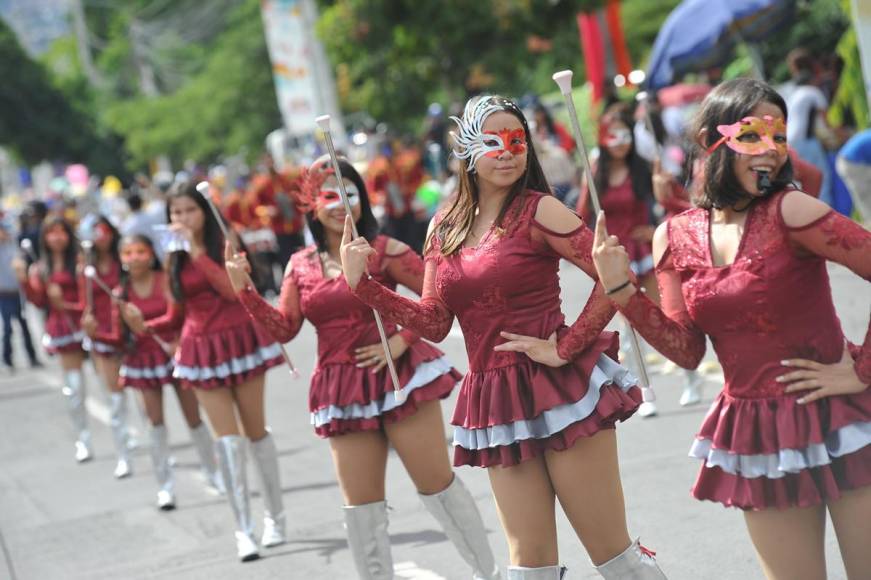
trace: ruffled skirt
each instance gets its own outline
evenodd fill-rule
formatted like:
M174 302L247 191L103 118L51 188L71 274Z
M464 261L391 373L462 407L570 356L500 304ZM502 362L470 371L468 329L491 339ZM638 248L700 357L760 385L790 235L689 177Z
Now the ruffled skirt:
M713 403L690 451L690 456L703 459L704 463L692 491L694 497L744 509L807 507L838 499L844 491L871 485L871 389L857 395L829 397L806 405L797 403L798 396L788 395L774 398L754 399L735 399L723 391Z
M84 333L79 329L71 326L67 321L72 322L72 316L66 317L52 310L46 320L45 328L45 332L42 337L42 345L48 354L52 355L56 354L80 351L85 337Z
M512 466L552 450L560 451L570 448L578 438L592 435L630 417L641 403L641 392L636 379L628 370L617 363L618 334L605 331L589 349L564 366L555 368L529 361L519 364L469 373L464 380L452 421L454 428L454 464L487 467L495 465Z
M421 403L446 398L463 376L451 366L442 352L426 342L418 341L410 346L406 352L396 361L396 368L405 398L401 403L396 400L393 385L386 367L374 374L367 368L359 368L352 364L329 364L318 368L313 375L309 395L309 406L312 424L320 437L330 437L358 431L379 430L386 423L393 423L414 414Z
M263 374L270 368L282 364L283 360L279 344L249 321L245 321L236 326L192 335L182 336L174 362L173 377L186 387L209 389L238 385L250 379Z
M119 373L119 381L122 386L143 390L159 390L166 384L172 384L176 381L173 377L173 359L160 348L140 348L125 355Z

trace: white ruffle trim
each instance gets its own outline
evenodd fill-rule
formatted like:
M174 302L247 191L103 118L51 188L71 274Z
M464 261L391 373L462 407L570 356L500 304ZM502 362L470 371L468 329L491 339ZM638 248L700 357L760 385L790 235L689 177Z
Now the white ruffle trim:
M43 334L42 339L42 344L45 349L59 349L74 343L82 343L85 338L84 332L77 331L72 334L64 335L56 337L53 337L48 334Z
M152 367L140 368L122 365L119 372L121 377L137 380L142 379L167 379L172 376L173 366L172 360L165 364Z
M344 406L332 405L318 409L311 413L311 424L317 427L327 424L334 420L368 419L379 416L398 407L402 406L411 392L428 384L451 371L452 367L445 356L437 359L420 364L416 369L410 380L401 389L406 397L401 403L397 402L394 389L386 392L383 398L368 403L363 405L356 403Z
M591 373L589 381L590 387L582 398L576 402L564 404L542 412L539 416L531 419L521 419L510 423L491 426L486 428L468 429L458 426L454 426L453 444L469 450L477 450L507 445L523 440L547 438L563 430L572 424L583 420L591 415L598 404L602 387L608 384L613 384L625 391L638 384L638 380L629 370L602 353Z
M705 460L706 467L718 467L728 473L750 479L761 477L776 479L811 468L829 465L833 457L840 457L859 450L871 443L871 422L862 422L848 425L829 434L824 443L813 444L801 449L783 449L771 454L741 455L721 449L713 449L711 439L697 439L692 446L688 456Z
M83 349L88 352L95 352L99 354L113 354L119 351L118 349L112 345L102 342L90 339L89 337L85 336L82 343Z
M244 356L231 359L215 367L194 367L181 365L176 363L172 376L178 379L194 382L209 380L214 378L223 379L235 374L242 374L257 368L269 361L282 356L279 344L273 343L267 346L258 348L255 352Z

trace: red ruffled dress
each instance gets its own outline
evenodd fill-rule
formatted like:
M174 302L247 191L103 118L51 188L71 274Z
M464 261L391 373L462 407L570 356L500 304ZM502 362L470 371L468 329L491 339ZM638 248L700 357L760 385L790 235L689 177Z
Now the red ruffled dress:
M642 401L636 378L617 362L618 334L602 331L616 312L598 282L579 319L569 328L560 309L559 260L565 257L595 278L595 269L591 259L592 233L584 224L567 234L553 233L534 219L542 193L527 191L510 203L501 228L491 228L476 248L465 248L449 256L441 255L439 240L434 236L427 254L423 294L419 303L399 296L373 279L363 278L356 288L357 296L380 311L388 319L419 332L426 339L441 341L449 332L456 314L464 334L470 369L464 379L453 418L455 455L454 464L486 467L495 465L512 466L549 450L566 450L580 437L589 436L631 416ZM559 356L571 362L557 369L534 362L523 353L494 351L494 347L505 342L499 332L504 331L546 339L556 331Z
M195 259L188 258L181 271L181 286L185 299L183 304L172 302L167 314L146 322L152 332L163 333L181 324L182 329L174 362L173 377L186 387L209 389L237 385L264 373L270 368L283 363L280 347L262 326L252 322L237 298L224 269L203 253Z
M47 308L47 315L41 344L50 355L62 353L80 351L84 337L79 324L82 312L78 291L78 284L75 277L69 272L65 270L52 272L47 278L42 273L43 264L39 263L32 270L24 287L25 294L28 300L39 308ZM47 286L52 283L57 284L62 290L63 309L56 309L48 298Z
M462 377L449 363L443 353L408 330L398 331L410 346L394 364L406 398L404 402L397 402L387 367L373 374L370 368L357 368L355 348L381 343L372 310L353 295L341 275L334 278L325 278L317 248L312 246L293 254L290 263L290 271L283 281L278 310L271 306L252 288L246 288L240 295L240 300L254 319L261 321L284 343L297 335L305 318L316 327L318 341L318 361L311 380L309 403L312 423L318 436L329 437L357 431L381 429L383 424L396 422L415 413L419 403L446 398ZM370 262L372 277L393 290L400 284L420 294L423 282L423 262L410 247L395 255L387 254L388 236L378 236L372 243L377 252ZM388 337L397 333L396 325L384 323Z
M125 351L119 373L119 381L124 386L139 389L161 389L163 385L176 383L172 375L174 366L172 358L157 341L152 334L135 335L133 343ZM154 272L151 292L146 296L139 296L130 284L126 291L127 301L138 308L146 321L154 320L166 314L169 303L167 295L167 281L165 272ZM157 336L167 344L174 342L181 327L181 320L175 319L176 327L169 324L163 326Z
M705 335L710 337L724 371L725 385L706 416L689 454L704 461L692 492L695 497L745 509L804 507L839 498L842 491L871 485L871 388L854 395L834 396L804 405L796 401L807 392L785 393L786 385L775 380L790 370L779 363L784 359L807 358L827 365L841 360L845 340L832 300L826 262L832 259L871 281L871 233L833 210L804 228L789 228L783 221L780 207L785 191L752 204L734 264L712 266L709 211L698 208L683 213L669 220L669 247L656 268L664 312L637 291L622 311L653 347L683 367L695 369L705 353ZM871 384L871 328L862 347L851 346L859 378Z
M120 345L117 341L120 321L118 317L117 310L113 305L111 297L94 282L92 291L93 309L93 314L97 321L97 335L92 339L85 335L83 342L83 349L89 352L104 356L111 356L120 353ZM98 277L108 288L114 288L119 284L121 270L119 262L113 261L107 272L103 272L98 269ZM82 273L78 276L79 294L82 310L86 304L85 300L87 279Z

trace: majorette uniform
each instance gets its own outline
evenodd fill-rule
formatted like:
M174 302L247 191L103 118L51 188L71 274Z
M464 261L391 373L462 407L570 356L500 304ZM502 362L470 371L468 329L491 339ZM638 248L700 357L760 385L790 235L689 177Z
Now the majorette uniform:
M372 310L353 295L341 275L334 278L325 278L317 247L311 246L294 254L291 259L291 271L283 283L279 309L272 308L253 288L246 288L239 297L254 319L261 321L283 341L290 341L298 332L305 318L316 327L318 339L318 361L312 376L309 397L311 420L318 435L327 437L355 431L380 429L383 423L395 422L416 412L418 403L447 397L461 377L437 348L419 340L419 336L408 330L399 330L410 348L394 363L406 398L402 403L397 402L387 367L373 374L370 368L358 368L354 352L356 348L381 343ZM389 237L379 235L372 243L378 254L371 260L370 269L374 278L392 290L400 283L418 293L422 290L423 265L419 256L409 248L395 256L385 253ZM385 328L388 337L396 333L396 326L388 323Z
M251 288L245 288L240 299L254 319L263 321L282 341L289 341L298 333L304 319L311 321L318 333L318 362L311 381L309 404L312 422L318 435L328 437L368 430L376 430L414 414L421 403L447 397L461 378L440 350L419 339L417 334L405 329L399 331L410 347L394 362L406 400L397 402L387 367L372 374L371 368L358 368L354 349L381 342L371 309L354 296L342 275L326 279L317 247L312 246L295 253L291 259L291 271L283 281L279 310L270 306ZM456 473L451 484L439 493L421 496L424 506L432 513L473 571L473 578L480 580L500 578L477 505ZM386 502L379 502L343 507L350 546L360 577L376 577L393 568L389 542ZM369 271L374 280L393 291L400 284L420 294L423 284L423 262L410 247L396 254L387 254L388 236L379 235L371 242L376 253L369 261ZM397 333L397 327L385 320L385 331L389 337Z
M79 322L82 314L82 306L80 302L78 284L74 275L65 270L56 271L45 277L42 263L37 263L36 272L32 272L24 288L27 299L38 307L47 309L42 345L50 355L81 350L84 335L79 326ZM62 290L63 309L57 309L47 297L47 286L52 283L58 285Z
M131 344L125 345L120 374L120 380L123 385L137 389L160 389L166 384L173 384L175 380L172 375L173 365L171 354L166 352L151 333L133 336ZM140 297L129 282L125 292L127 301L138 308L146 321L154 320L166 314L169 305L167 280L164 272L153 272L153 285L148 295ZM166 324L156 336L168 344L174 341L181 326L181 319L176 319L177 326Z
M179 275L184 299L182 304L173 301L167 314L146 323L152 332L162 332L184 320L174 361L173 377L184 386L205 390L238 385L263 374L270 368L283 363L280 347L261 325L252 321L237 298L224 268L204 253L194 259L189 256ZM227 497L236 521L235 539L239 558L245 562L259 557L257 542L254 538L246 473L247 439L238 435L226 435L216 439L216 450ZM285 542L285 517L275 441L267 429L267 435L259 440L250 442L250 451L263 482L264 514L264 530L261 542L264 547L274 546Z
M237 299L224 269L204 253L195 259L188 259L181 272L181 284L185 299L182 304L172 303L167 314L147 322L148 327L157 332L163 332L178 325L183 320L178 350L175 357L173 375L183 386L208 389L239 384L283 362L279 345L260 325L253 322Z
M808 392L785 393L787 385L775 379L791 370L780 361L799 358L830 364L841 360L845 339L833 305L826 260L841 263L871 281L871 232L833 211L802 228L789 228L782 218L781 203L787 191L754 202L748 211L742 239L734 263L715 267L711 258L710 211L692 208L668 221L668 249L656 269L661 290L664 314L639 292L621 310L655 348L682 366L693 369L704 355L706 335L710 337L724 371L725 383L704 421L689 454L704 461L692 493L697 498L745 509L804 507L839 498L843 491L871 485L871 388L854 395L832 396L804 405L796 401ZM851 346L859 379L871 384L871 326L863 347Z
M100 355L109 356L119 353L119 345L117 341L119 322L111 297L93 282L92 299L93 308L92 312L97 321L97 333L93 339L85 335L83 342L83 347L86 351ZM121 271L120 264L113 259L107 272L103 272L96 266L96 274L107 287L114 288L119 284ZM86 306L86 290L87 278L81 272L78 277L80 307L83 312Z
M468 351L470 369L463 382L452 421L454 427L455 465L511 466L549 450L566 450L580 437L589 436L631 416L641 402L641 393L631 373L616 362L618 341L616 333L602 331L616 312L598 284L578 321L568 328L560 309L559 258L569 259L590 275L596 276L591 259L592 233L584 224L566 235L552 232L533 219L543 194L529 190L513 201L507 210L502 228L491 228L476 248L465 248L448 257L440 255L438 237L434 237L426 258L427 275L422 300L417 302L400 297L377 282L364 276L356 290L357 296L383 313L385 317L433 340L442 340L449 332L454 314L459 318ZM557 332L559 355L570 363L556 368L537 363L522 353L493 351L495 346L507 341L500 336L501 331L543 338Z

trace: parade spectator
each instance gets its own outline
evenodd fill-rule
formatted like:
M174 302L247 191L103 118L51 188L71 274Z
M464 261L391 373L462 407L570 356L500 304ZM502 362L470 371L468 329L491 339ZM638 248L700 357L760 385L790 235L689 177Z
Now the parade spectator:
M838 154L836 165L838 173L848 187L855 207L859 212L866 223L871 221L871 129L866 129L853 136L841 149Z
M41 363L37 357L31 337L27 321L22 310L20 286L13 267L13 261L18 251L10 224L5 220L0 220L0 311L3 323L3 362L6 370L11 373L15 370L13 359L13 333L12 320L16 318L21 329L23 342L30 362L31 367L42 367Z

